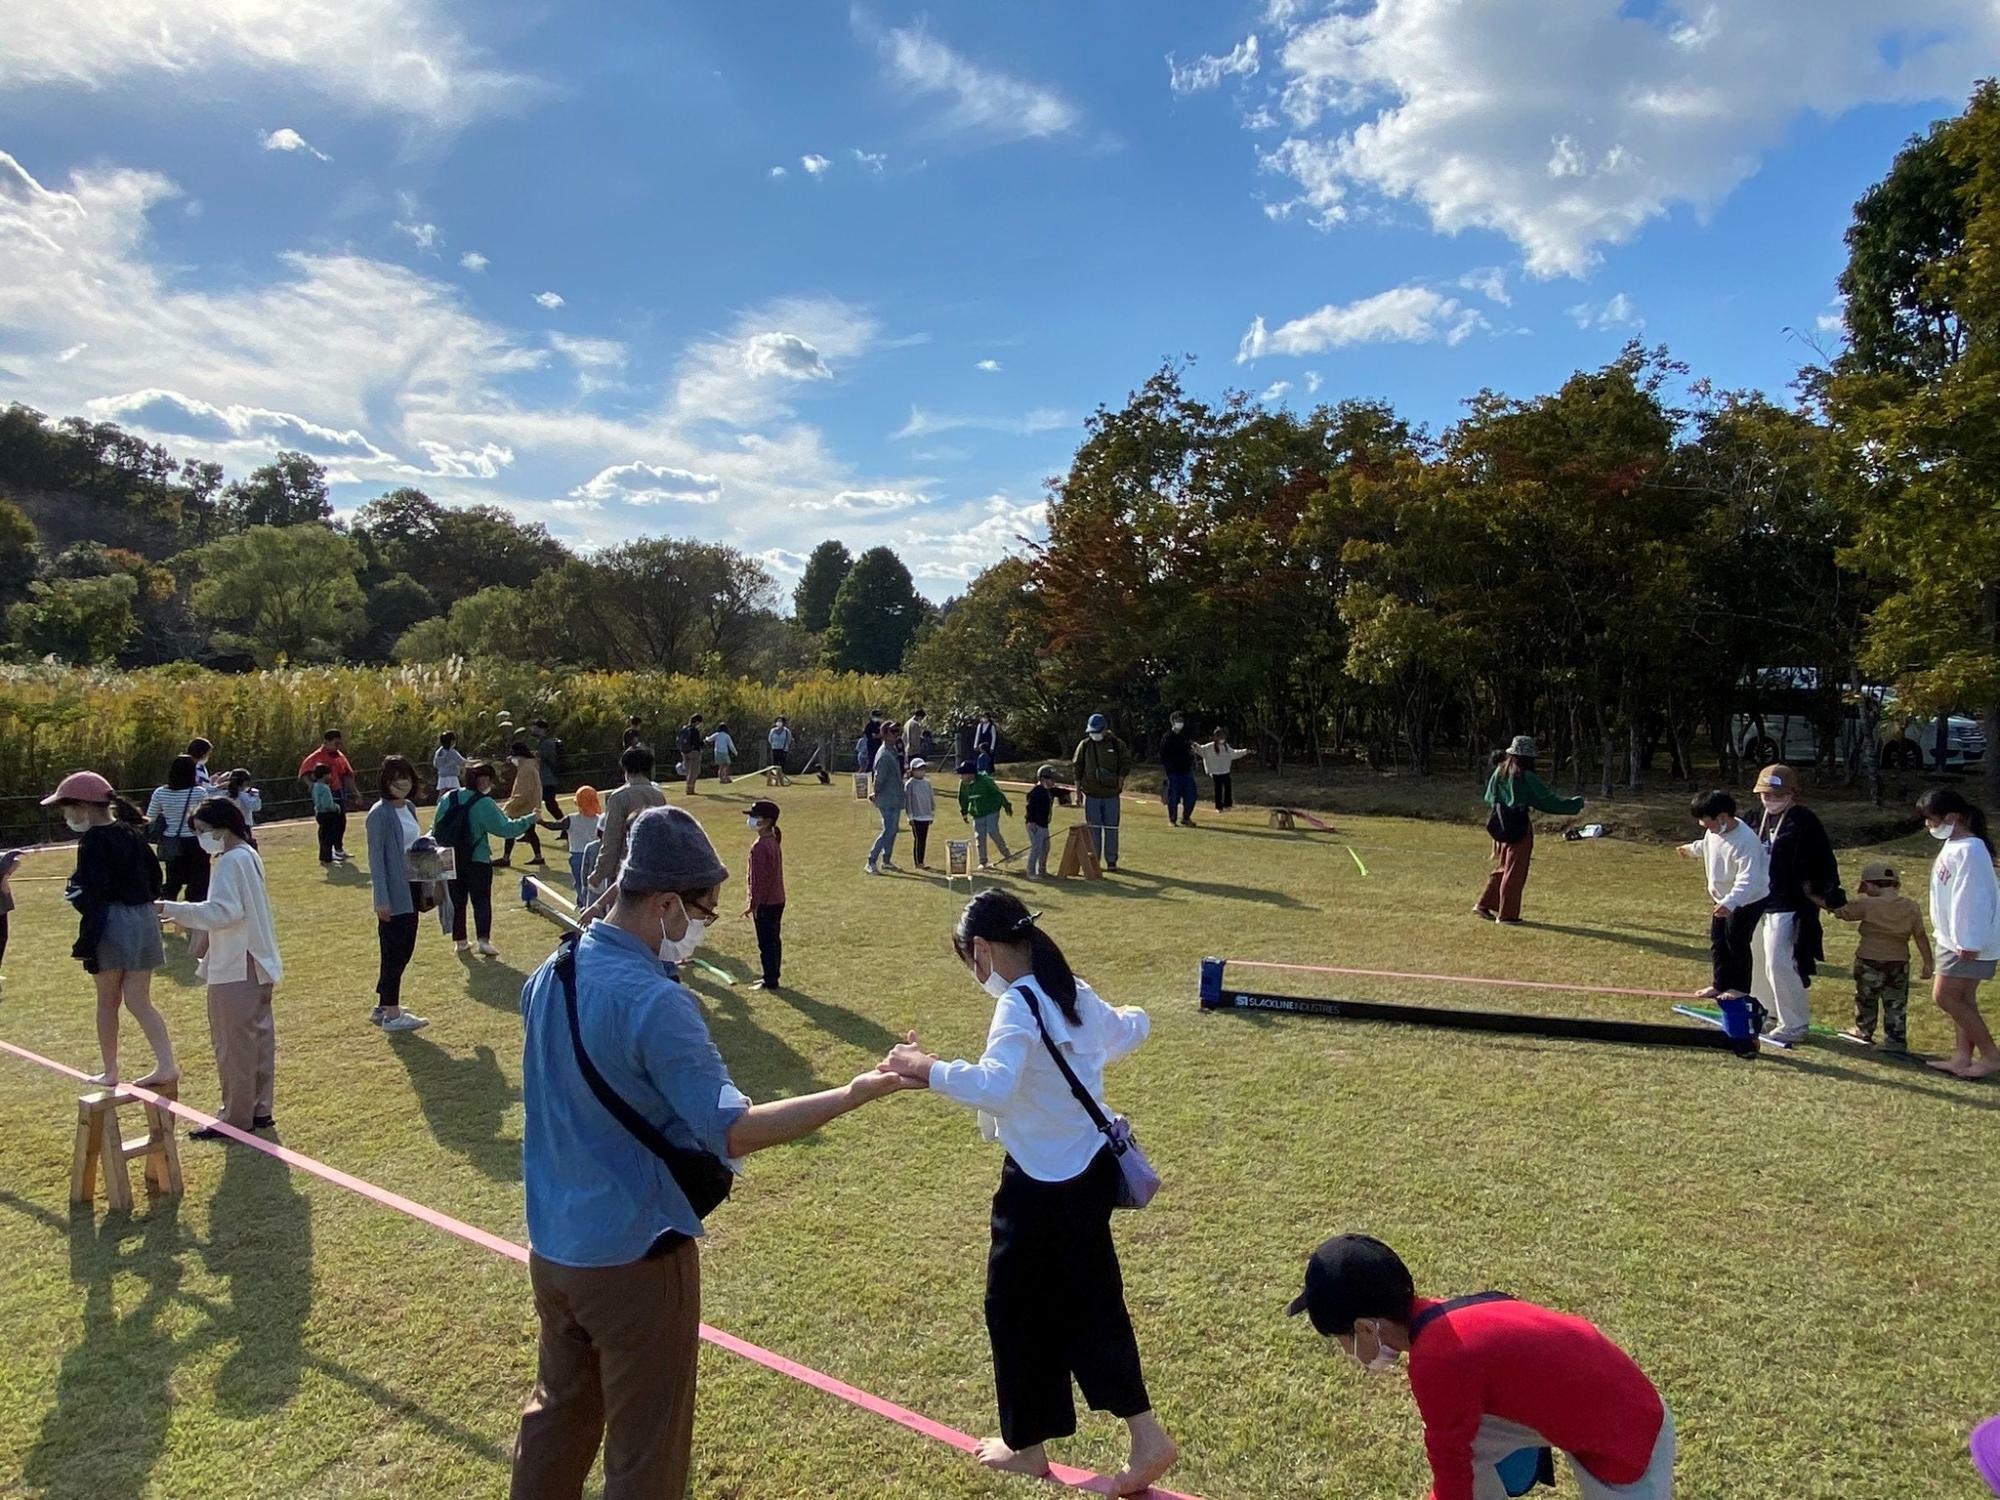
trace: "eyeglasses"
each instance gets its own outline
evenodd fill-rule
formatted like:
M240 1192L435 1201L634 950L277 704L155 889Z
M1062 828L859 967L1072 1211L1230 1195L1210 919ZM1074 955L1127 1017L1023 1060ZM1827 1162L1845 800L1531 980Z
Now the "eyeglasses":
M718 905L704 909L682 898L682 905L690 918L708 924L712 924L722 919L723 914Z

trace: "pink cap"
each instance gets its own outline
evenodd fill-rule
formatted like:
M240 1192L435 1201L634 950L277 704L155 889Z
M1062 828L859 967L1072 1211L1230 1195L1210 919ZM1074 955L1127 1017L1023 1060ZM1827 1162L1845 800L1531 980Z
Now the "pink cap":
M41 805L50 806L65 802L81 802L109 805L115 795L113 787L103 775L90 771L78 771L66 776L51 795L43 799Z

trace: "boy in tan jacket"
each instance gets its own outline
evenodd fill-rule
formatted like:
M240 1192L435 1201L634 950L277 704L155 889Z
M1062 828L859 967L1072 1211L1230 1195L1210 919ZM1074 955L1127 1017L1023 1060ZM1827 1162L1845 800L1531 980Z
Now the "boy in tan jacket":
M1884 1051L1907 1052L1907 1008L1910 974L1910 946L1913 941L1922 963L1921 979L1931 979L1934 958L1918 904L1901 894L1899 876L1890 864L1878 861L1863 866L1857 897L1832 911L1839 919L1860 925L1860 941L1853 969L1856 988L1854 1026L1841 1034L1848 1040L1872 1046L1879 1008L1884 1030Z

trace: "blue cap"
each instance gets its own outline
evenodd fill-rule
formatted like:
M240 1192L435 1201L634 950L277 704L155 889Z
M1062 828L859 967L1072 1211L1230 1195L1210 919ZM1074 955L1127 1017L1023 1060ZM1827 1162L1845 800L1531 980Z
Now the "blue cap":
M1100 732L1106 729L1106 719L1100 712L1090 716L1086 726L1087 732Z

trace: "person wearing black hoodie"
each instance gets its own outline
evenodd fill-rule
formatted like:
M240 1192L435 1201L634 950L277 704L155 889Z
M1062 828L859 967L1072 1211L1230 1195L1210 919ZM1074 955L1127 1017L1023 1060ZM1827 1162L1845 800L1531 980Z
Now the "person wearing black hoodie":
M1754 937L1752 993L1775 1009L1778 1020L1767 1034L1772 1041L1790 1046L1805 1038L1810 1021L1809 985L1818 963L1825 959L1820 902L1833 907L1845 904L1837 858L1823 823L1801 801L1803 780L1797 769L1777 763L1763 768L1754 784L1765 809L1758 834L1770 850L1770 896Z
M1170 823L1193 827L1192 813L1198 791L1194 773L1194 746L1186 731L1185 717L1178 710L1171 715L1169 732L1159 742L1159 757L1165 780L1165 797Z

